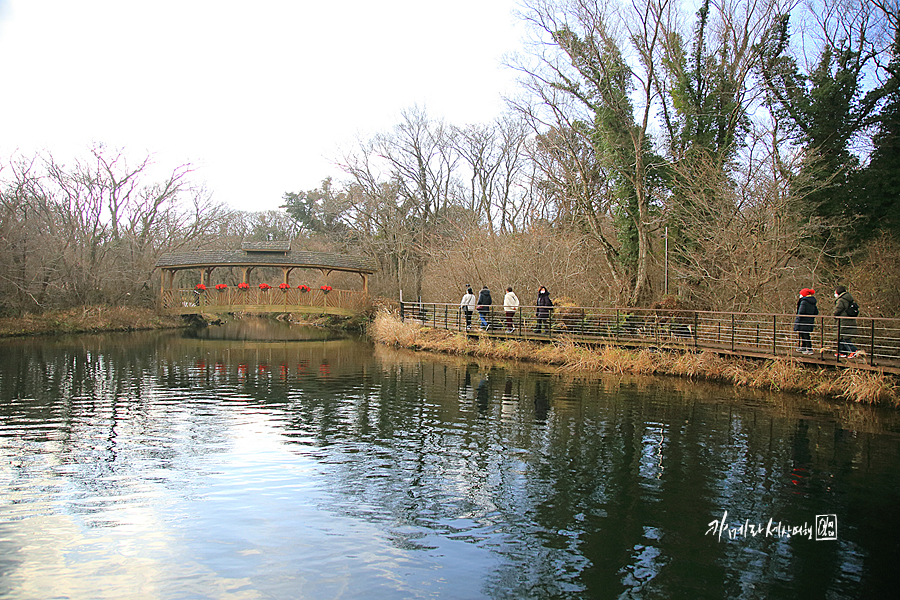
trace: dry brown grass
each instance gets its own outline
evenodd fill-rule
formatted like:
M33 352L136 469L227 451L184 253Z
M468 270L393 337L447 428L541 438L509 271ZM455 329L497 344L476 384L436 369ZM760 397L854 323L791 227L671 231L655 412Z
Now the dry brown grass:
M408 322L401 321L398 317L384 311L378 313L369 328L370 337L386 345L453 354L466 354L467 339L464 335L440 329L431 328Z
M851 368L843 370L838 378L841 391L840 396L853 401L869 404L892 404L897 405L899 396L897 383L894 378L888 377L881 371L875 372Z
M851 368L839 370L810 368L792 358L758 361L736 358L727 358L712 352L656 352L648 350L635 350L612 346L588 347L564 336L548 344L510 340L496 340L485 336L472 340L462 334L401 322L399 317L380 311L370 329L371 337L377 342L394 346L491 359L536 362L553 365L567 372L589 371L636 375L673 375L685 378L717 381L759 389L803 394L816 397L843 398L852 402L900 406L900 388L895 377L884 373Z
M152 309L120 306L89 306L73 309L47 312L40 314L26 314L20 317L0 319L0 337L27 336L52 334L111 331L125 331L182 327L185 323L180 317L161 314Z

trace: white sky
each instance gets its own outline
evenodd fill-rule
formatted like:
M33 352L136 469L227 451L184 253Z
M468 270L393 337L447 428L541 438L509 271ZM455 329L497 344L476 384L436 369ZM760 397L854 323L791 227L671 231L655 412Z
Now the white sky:
M503 111L502 92L513 90L515 74L501 63L504 55L521 47L521 26L512 14L516 0L253 0L0 0L0 157L45 150L64 160L87 155L92 143L103 143L136 159L152 153L157 164L168 169L190 161L197 169L192 180L207 183L216 200L242 210L277 209L284 192L314 189L327 176L344 177L332 163L355 139L390 129L399 122L400 112L415 105L426 108L428 116L458 125L488 122Z

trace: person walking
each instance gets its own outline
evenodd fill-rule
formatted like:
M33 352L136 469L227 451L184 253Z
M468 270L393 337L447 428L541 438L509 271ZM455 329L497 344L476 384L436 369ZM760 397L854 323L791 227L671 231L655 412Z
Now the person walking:
M466 292L461 299L460 308L463 310L466 322L466 330L468 331L471 327L472 313L474 312L477 301L472 289L473 288L467 286Z
M857 353L857 349L851 340L856 331L856 318L839 318L837 321L839 342L837 356L843 358L854 358ZM843 285L837 285L834 290L835 305L834 314L835 317L857 317L859 313L858 306L856 302L852 296Z
M479 294L477 301L476 309L478 310L482 328L486 331L490 329L491 325L489 321L492 303L492 299L490 291L486 285L484 285Z
M537 306L536 313L537 325L536 323L535 333L540 333L545 326L546 326L548 334L550 330L548 321L553 304L550 298L549 293L545 286L541 286L539 289L536 305Z
M519 300L511 287L508 287L504 298L504 309L506 317L507 333L511 333L515 330L513 319L519 306Z
M815 290L809 288L805 288L799 291L799 298L797 303L795 323L793 329L798 332L800 342L796 352L806 355L813 355L810 333L814 330L815 317L818 313L817 304L817 300L815 296Z

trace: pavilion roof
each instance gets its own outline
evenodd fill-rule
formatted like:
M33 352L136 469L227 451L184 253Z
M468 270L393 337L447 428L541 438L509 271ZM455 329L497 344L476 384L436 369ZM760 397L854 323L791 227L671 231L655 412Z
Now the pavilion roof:
M367 257L329 253L289 250L285 250L281 247L266 248L257 246L240 250L171 252L161 255L155 267L173 270L206 267L230 267L253 266L311 268L372 274L378 269L375 260Z
M261 242L246 242L242 243L241 248L243 251L250 252L277 252L286 253L291 250L291 241L263 241Z

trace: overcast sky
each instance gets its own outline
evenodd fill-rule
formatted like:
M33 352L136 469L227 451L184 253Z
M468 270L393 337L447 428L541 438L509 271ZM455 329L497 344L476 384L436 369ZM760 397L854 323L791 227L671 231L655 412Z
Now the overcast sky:
M276 209L284 192L314 189L327 175L343 178L332 163L355 139L393 128L404 108L425 107L429 116L459 125L488 122L503 111L502 92L512 90L515 74L503 65L503 55L521 48L521 25L514 17L515 0L456 0L447 3L424 0L140 0L0 0L0 156L6 161L12 154L48 150L61 159L87 155L91 143L103 143L138 158L152 152L156 163L171 168L190 161L197 169L193 179L206 182L216 200L242 210Z

